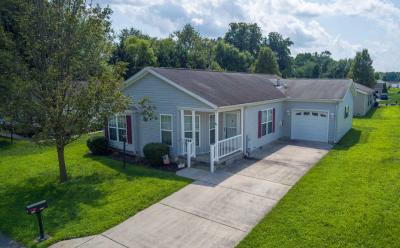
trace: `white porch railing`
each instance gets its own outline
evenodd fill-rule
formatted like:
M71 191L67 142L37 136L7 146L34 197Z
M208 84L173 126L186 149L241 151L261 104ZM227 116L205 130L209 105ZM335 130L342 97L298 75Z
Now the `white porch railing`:
M241 134L219 141L218 140L217 149L217 153L218 159L222 158L236 152L241 150L242 148L242 136Z
M218 161L220 159L236 152L239 151L243 150L242 141L243 143L242 134L241 134L217 142L216 144L212 145L210 145L210 158L211 172L214 172L214 162Z

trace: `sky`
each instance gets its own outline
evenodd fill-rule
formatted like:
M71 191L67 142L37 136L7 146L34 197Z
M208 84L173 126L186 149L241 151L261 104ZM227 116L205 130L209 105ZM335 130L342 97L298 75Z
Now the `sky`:
M400 51L398 39L400 38L400 0L306 0L91 0L103 6L109 6L113 10L112 19L112 24L115 31L132 27L152 36L161 37L166 37L171 33L182 28L187 23L191 23L202 36L214 38L223 36L231 22L244 22L257 23L265 36L270 32L278 32L291 39L295 43L291 48L293 55L303 52L321 52L329 49L334 59L354 57L357 52L364 48L368 49L374 62L374 66L377 71L400 71Z

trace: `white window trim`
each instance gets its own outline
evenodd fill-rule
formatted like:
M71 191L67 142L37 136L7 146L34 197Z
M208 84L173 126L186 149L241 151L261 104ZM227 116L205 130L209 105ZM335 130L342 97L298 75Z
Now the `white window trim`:
M198 130L199 134L198 136L199 138L199 144L195 146L197 147L201 147L201 121L200 116L199 114L195 114L195 120L196 122L196 117L198 117L199 123L198 122L199 126L199 132ZM185 117L192 117L192 115L190 114L185 114L184 117L185 120ZM185 138L185 133L187 132L191 132L194 130L188 131L186 131L184 130L184 136ZM184 129L184 127L182 128ZM185 122L184 123L185 125ZM195 131L196 133L196 130Z
M215 114L209 114L209 142L210 146L212 144L211 141L211 131L214 130L215 132L216 128L216 124L214 123L214 128L211 128L211 116L214 116L214 120L215 122ZM214 142L215 140L215 134L214 136ZM214 143L215 145L215 142Z
M170 131L171 133L171 145L169 145L169 147L173 147L174 142L173 141L174 134L173 129L173 115L171 114L161 114L159 115L160 119L160 143L162 143L162 131ZM162 124L161 116L170 116L171 118L171 130L166 130L161 127L162 126L161 122Z
M350 106L349 105L345 105L344 110L344 119L345 119L349 118L350 114ZM346 117L346 113L347 111L346 110L348 109L348 113Z
M261 118L263 114L263 112L266 112L267 117L266 118L267 121L263 123L261 119L261 137L266 136L270 134L273 134L273 108L269 108L261 110L262 114L261 112ZM262 127L264 123L266 126L266 134L263 134L262 131ZM270 129L272 129L270 133L268 133L268 123L271 123L272 124L272 128ZM269 110L271 110L271 121L268 121L268 114Z
M112 116L115 120L115 127L111 127L116 129L116 140L112 140L110 137L110 118L109 117L107 125L108 127L108 139L112 142L123 142L119 137L119 129L124 129L125 131L125 135L127 135L127 127L126 118L126 114L116 114ZM124 128L120 128L118 125L118 118L119 116L123 116L125 119L125 123L126 127ZM127 140L126 141L127 143Z

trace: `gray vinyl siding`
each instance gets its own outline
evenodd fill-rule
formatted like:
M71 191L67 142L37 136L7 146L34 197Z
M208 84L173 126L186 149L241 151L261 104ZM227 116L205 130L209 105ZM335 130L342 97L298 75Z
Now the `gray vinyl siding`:
M366 94L358 91L354 98L354 116L362 116L366 115L373 105L373 103L369 104L369 102L370 98L374 98L372 94Z
M335 117L333 118L329 115L329 125L328 142L333 143L335 142L336 126L336 109L338 104L336 103L309 102L301 101L288 101L283 105L285 105L284 110L284 117L283 119L284 123L283 127L284 131L284 136L290 139L291 135L291 114L292 110L298 109L307 110L313 110L328 111L329 114L334 113Z
M137 81L124 90L124 94L136 100L138 100L144 97L149 97L150 101L156 108L157 120L153 120L145 122L139 115L135 121L134 120L133 133L137 135L134 139L137 143L135 146L135 152L142 155L143 146L152 142L161 142L159 114L165 114L172 115L172 123L173 133L172 140L171 155L175 156L180 151L181 145L181 140L180 136L181 132L180 127L180 113L179 108L197 108L208 109L209 106L173 86L150 74L148 74Z
M351 129L354 110L353 101L353 95L350 89L349 89L346 94L342 102L339 102L338 106L337 121L337 131L336 142L339 142L342 137ZM350 112L348 117L344 119L345 106L347 105L351 106L350 107Z
M253 106L249 106L245 108L244 112L245 112L244 116L245 120L244 124L245 136L245 150L249 152L282 137L284 134L284 129L282 125L284 104L283 102L275 102L277 103L264 104ZM271 108L275 108L275 132L270 134L266 134L266 135L259 138L258 135L258 112L264 110L268 109Z

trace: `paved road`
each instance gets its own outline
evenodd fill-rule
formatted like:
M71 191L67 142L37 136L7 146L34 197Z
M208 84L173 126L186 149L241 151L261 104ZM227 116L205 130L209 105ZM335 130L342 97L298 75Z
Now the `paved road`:
M331 146L326 144L301 142L285 142L279 141L271 144L251 154L253 159L240 161L213 174L206 171L192 168L187 168L178 172L179 175L195 179L193 183L123 222L99 235L68 241L61 242L52 247L111 247L189 247L193 248L222 247L234 247L274 206L305 173L328 152Z

